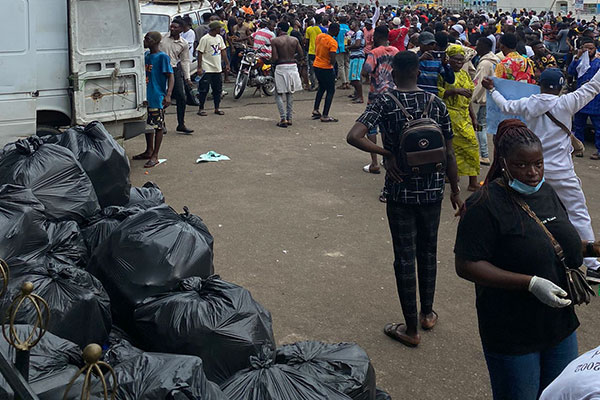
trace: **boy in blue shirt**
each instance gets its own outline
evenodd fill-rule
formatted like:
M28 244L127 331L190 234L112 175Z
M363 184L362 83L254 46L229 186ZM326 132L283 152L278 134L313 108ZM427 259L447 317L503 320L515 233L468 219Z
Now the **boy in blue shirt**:
M154 129L154 133L146 133L146 151L133 157L134 160L147 160L143 168L151 168L158 164L158 155L163 136L165 126L164 117L164 109L171 104L171 96L174 85L174 76L169 57L166 53L159 51L159 46L162 36L159 32L148 32L144 38L144 47L150 50L145 53L145 61L148 109L147 110L147 124Z

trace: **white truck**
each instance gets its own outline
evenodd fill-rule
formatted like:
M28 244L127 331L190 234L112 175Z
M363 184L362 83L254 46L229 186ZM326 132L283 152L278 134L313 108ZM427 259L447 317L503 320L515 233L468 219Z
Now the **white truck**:
M146 91L144 53L138 0L0 0L1 19L0 28L0 145L36 133L40 134L55 133L59 128L76 124L83 125L96 120L102 122L115 138L129 138L145 131Z

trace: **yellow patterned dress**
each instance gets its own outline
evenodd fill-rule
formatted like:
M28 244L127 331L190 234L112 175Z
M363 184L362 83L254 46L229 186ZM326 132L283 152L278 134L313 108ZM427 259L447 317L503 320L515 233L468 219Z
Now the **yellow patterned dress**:
M438 81L439 97L443 99L447 107L451 122L454 135L453 139L453 143L458 169L459 176L478 176L480 171L479 146L473 125L470 116L469 110L470 98L458 95L450 96L444 99L444 94L446 90L455 88L474 89L474 84L468 74L463 69L455 73L455 80L454 84L447 84L441 76Z

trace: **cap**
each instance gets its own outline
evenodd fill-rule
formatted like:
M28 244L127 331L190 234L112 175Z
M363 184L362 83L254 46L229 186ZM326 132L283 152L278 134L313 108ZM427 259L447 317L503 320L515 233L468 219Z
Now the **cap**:
M395 17L394 19L393 17L392 23L396 26L400 26L401 24L401 19L399 17Z
M364 22L365 25L373 25L373 23L371 19L367 18Z
M209 30L219 29L223 28L222 27L221 23L217 21L212 21L208 26Z
M562 73L560 69L556 68L548 68L543 71L539 79L539 83L541 87L542 86L552 89L559 89L563 86L565 81Z
M455 25L453 25L452 28L454 30L460 34L462 34L464 32L464 28L461 25L457 24Z
M429 45L435 43L436 43L435 36L430 32L424 31L426 32L422 32L419 36L419 44L422 45Z

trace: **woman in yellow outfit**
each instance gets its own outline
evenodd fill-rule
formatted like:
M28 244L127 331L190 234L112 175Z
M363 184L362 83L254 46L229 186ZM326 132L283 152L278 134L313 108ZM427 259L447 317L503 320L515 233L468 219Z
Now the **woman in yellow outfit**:
M451 121L454 135L453 143L458 169L459 176L469 176L469 191L477 191L480 186L477 179L480 171L479 146L475 132L474 126L477 120L475 115L470 106L470 101L474 88L474 84L466 71L462 70L465 60L464 51L461 45L451 45L446 52L449 59L449 63L455 74L455 84L447 84L441 76L438 81L439 96L446 104Z

